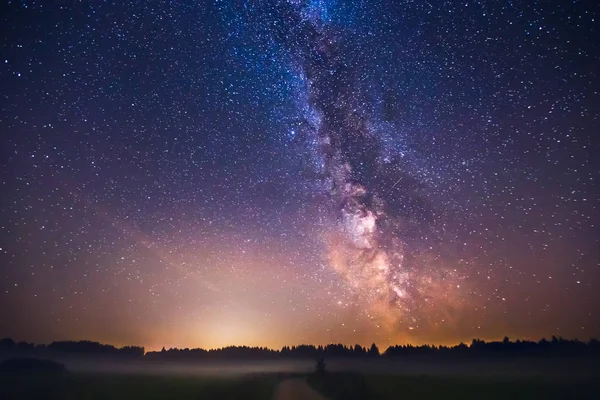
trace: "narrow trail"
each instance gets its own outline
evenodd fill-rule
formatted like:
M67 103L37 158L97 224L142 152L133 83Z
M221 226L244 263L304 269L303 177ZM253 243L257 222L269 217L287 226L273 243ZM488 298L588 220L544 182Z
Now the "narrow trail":
M312 389L303 379L287 379L280 383L275 390L273 400L327 400L329 399Z

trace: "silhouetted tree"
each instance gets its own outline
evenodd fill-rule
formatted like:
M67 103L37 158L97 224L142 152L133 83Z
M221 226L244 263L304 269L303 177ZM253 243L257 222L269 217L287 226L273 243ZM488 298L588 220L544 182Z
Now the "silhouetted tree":
M375 343L373 343L370 348L369 351L369 355L372 356L379 356L380 354L379 350Z
M315 370L317 374L324 374L325 372L326 367L326 363L324 358L320 358L319 360L318 358L315 368Z

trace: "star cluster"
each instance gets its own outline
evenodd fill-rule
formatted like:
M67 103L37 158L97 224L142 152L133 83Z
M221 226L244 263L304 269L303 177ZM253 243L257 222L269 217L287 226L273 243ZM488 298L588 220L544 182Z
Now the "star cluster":
M476 337L491 339L510 335L525 338L559 335L584 339L600 334L597 311L599 274L598 189L598 135L600 50L596 41L598 10L589 3L452 2L295 0L254 2L9 2L2 13L0 133L0 321L0 335L39 342L83 338L118 344L191 347L236 344L278 346L300 343L454 343Z

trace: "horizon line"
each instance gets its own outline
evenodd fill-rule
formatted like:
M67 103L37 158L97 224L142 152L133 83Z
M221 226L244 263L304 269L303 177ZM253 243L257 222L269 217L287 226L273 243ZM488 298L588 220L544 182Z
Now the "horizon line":
M314 344L304 343L284 345L277 347L262 346L256 345L235 344L218 347L172 347L162 346L162 348L157 350L147 350L146 346L134 344L119 345L88 339L68 339L54 340L47 342L29 342L25 340L16 340L11 337L0 337L0 342L6 340L10 340L16 344L23 343L48 346L53 343L69 342L74 343L86 342L109 346L119 349L130 347L144 348L144 353L153 352L161 352L163 347L166 350L176 349L183 350L187 349L192 350L198 349L208 351L217 351L229 348L246 348L265 349L271 351L280 351L284 348L301 347L299 346L325 347L331 345L340 345L351 348L358 346L367 349L373 345L382 350L397 346L427 347L446 347L450 348L460 346L461 344L469 346L475 341L481 341L486 343L503 342L506 337L510 343L525 342L531 342L538 343L545 340L550 342L555 338L559 340L578 342L588 344L593 341L600 340L599 338L591 337L587 340L583 340L578 338L567 338L560 336L552 335L549 340L545 335L537 340L533 339L519 338L512 340L509 336L505 336L501 339L485 339L474 337L469 341L461 341L450 344L440 344L428 343L416 344L407 342L403 343L390 344L381 348L375 341L368 345L363 345L358 343L350 344L331 342L324 344Z

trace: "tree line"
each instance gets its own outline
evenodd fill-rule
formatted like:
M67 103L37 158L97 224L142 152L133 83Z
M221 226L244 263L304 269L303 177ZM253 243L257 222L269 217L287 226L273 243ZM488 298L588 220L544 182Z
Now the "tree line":
M126 346L118 348L114 346L91 341L56 341L47 345L43 344L36 344L22 341L16 342L9 338L0 339L0 354L4 355L9 354L13 354L33 356L44 356L50 354L101 356L115 356L129 358L139 358L144 356L145 352L144 347L136 346Z
M522 356L600 356L600 342L595 339L586 342L554 337L550 340L530 341L510 341L507 337L502 341L487 342L474 338L470 345L462 343L455 346L414 345L392 345L382 352L374 343L369 347L359 345L349 346L341 344L331 344L323 346L305 345L285 346L278 350L263 347L231 346L217 349L187 348L174 348L145 352L144 347L134 346L117 347L90 341L63 341L53 342L47 345L24 342L16 342L8 338L0 340L0 355L21 355L45 357L53 355L78 356L105 356L132 359L139 359L159 361L186 361L223 359L221 360L286 359L351 358L365 359L382 358L390 359L413 356L446 356L450 357L505 356L515 357Z

